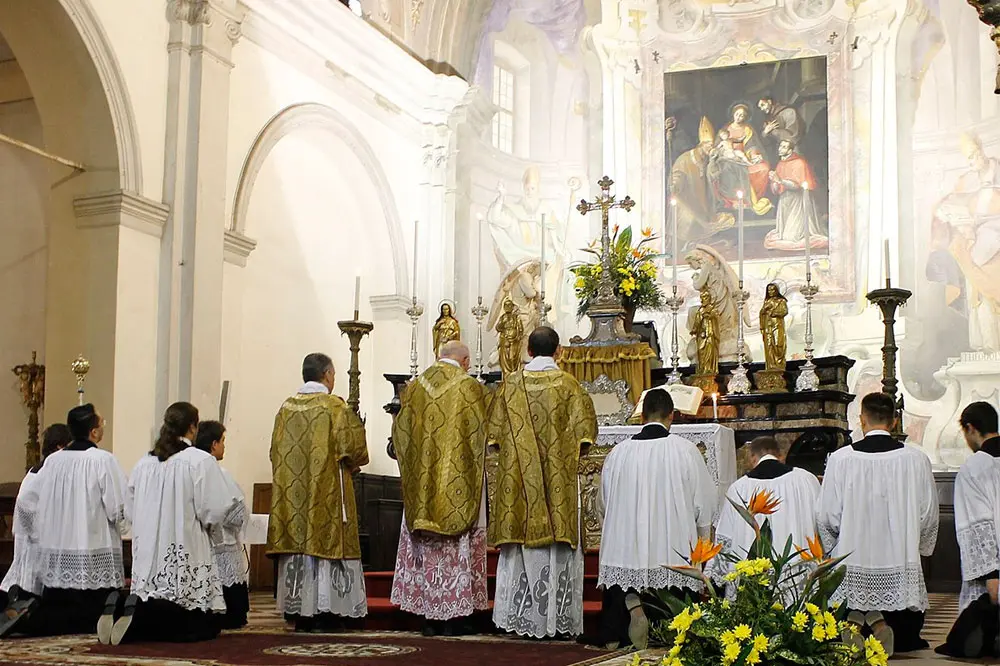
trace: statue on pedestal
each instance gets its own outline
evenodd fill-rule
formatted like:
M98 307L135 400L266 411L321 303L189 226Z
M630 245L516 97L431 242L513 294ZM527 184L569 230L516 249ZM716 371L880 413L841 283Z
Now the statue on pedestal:
M503 304L503 313L499 318L496 326L496 330L499 336L498 345L498 352L499 364L504 375L516 372L522 367L522 347L525 336L520 314L511 300L507 299Z
M433 343L436 359L440 359L440 351L446 342L459 340L461 336L461 330L459 322L454 318L452 304L445 302L440 305L439 316L433 327Z
M765 363L765 369L754 374L758 390L767 393L788 391L784 372L786 367L787 345L785 318L788 314L787 300L781 293L777 283L767 284L765 299L759 313L760 328L763 340Z
M718 393L718 388L716 380L719 369L719 343L720 339L719 322L719 316L715 309L711 295L708 291L701 291L701 305L695 311L691 321L691 329L696 347L696 373L691 382L707 394Z

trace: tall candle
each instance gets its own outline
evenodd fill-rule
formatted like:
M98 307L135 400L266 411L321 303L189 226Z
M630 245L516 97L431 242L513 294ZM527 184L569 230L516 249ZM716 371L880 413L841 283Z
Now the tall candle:
M890 256L890 252L889 239L884 239L884 260L885 280L886 288L891 288Z
M541 213L540 232L541 245L540 262L541 291L543 295L546 290L546 253L545 230L545 214Z
M715 421L718 421L718 393L712 393L711 395L713 406L713 417Z
M360 276L356 276L355 292L354 307L354 320L357 321L359 317L360 293L360 288L361 280Z
M481 213L477 215L477 237L478 241L477 254L477 263L478 267L477 276L477 296L482 297L482 266L483 262L482 249L483 217Z
M806 278L807 282L811 282L811 229L809 224L811 217L809 182L802 182L803 196L803 201L806 221L805 240L805 260Z
M741 190L737 191L738 203L738 263L740 288L742 289L744 278L744 192Z
M676 211L677 199L672 197L670 201L670 211L672 226L672 285L676 286L677 282L678 264L678 232L677 209Z
M413 302L415 302L417 297L417 271L418 249L418 232L419 222L415 220L414 225L413 258L413 268L412 291Z

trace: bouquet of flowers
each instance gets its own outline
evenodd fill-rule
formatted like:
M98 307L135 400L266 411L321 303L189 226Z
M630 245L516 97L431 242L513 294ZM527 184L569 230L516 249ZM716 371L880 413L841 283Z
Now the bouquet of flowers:
M656 240L651 228L642 229L642 238L636 246L632 246L632 231L629 227L620 232L617 224L613 229L610 248L611 264L615 285L615 294L620 298L626 310L651 310L664 308L665 298L657 282L657 269L654 261L660 257L650 245ZM582 317L588 308L591 300L597 293L599 280L602 276L601 247L595 242L583 250L597 257L594 261L576 264L570 267L575 276L575 291L579 302L578 317Z
M700 538L687 559L688 565L670 569L703 581L707 596L701 603L688 604L665 592L656 594L663 611L673 618L652 626L652 639L670 648L663 660L663 666L754 666L760 665L805 666L886 666L888 658L882 645L873 637L862 639L855 625L839 620L845 610L828 601L846 576L841 558L827 558L818 537L808 539L805 547L794 546L790 537L780 552L774 548L768 517L781 502L766 491L755 493L748 502L734 505L755 532L755 540L745 558L733 553L721 553L722 546ZM736 589L734 594L719 598L703 566L717 556L732 564L723 579ZM757 522L757 515L765 516L762 525Z

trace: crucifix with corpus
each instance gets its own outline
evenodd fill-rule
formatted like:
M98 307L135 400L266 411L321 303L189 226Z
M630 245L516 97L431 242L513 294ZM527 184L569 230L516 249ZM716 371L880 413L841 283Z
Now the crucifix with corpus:
M635 203L628 195L619 200L609 193L614 182L607 175L597 182L601 192L592 203L582 199L576 209L583 215L600 209L602 226L601 235L601 261L602 269L596 296L591 300L586 313L591 322L591 332L582 344L632 340L634 336L625 331L622 318L624 311L619 297L614 294L615 278L612 274L609 223L609 215L612 208L620 208L628 212L634 207Z

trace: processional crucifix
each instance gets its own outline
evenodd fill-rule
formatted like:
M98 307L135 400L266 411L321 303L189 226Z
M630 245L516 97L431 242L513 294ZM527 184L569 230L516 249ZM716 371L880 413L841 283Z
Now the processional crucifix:
M618 200L610 194L610 189L614 182L607 175L597 182L601 192L592 203L582 199L576 209L583 215L600 209L602 218L601 247L601 262L602 270L598 282L597 294L590 301L586 313L591 322L591 331L583 343L601 343L630 340L631 336L625 331L623 320L624 309L619 298L614 293L616 278L612 273L609 222L610 209L620 208L628 212L634 207L635 201L628 196Z

